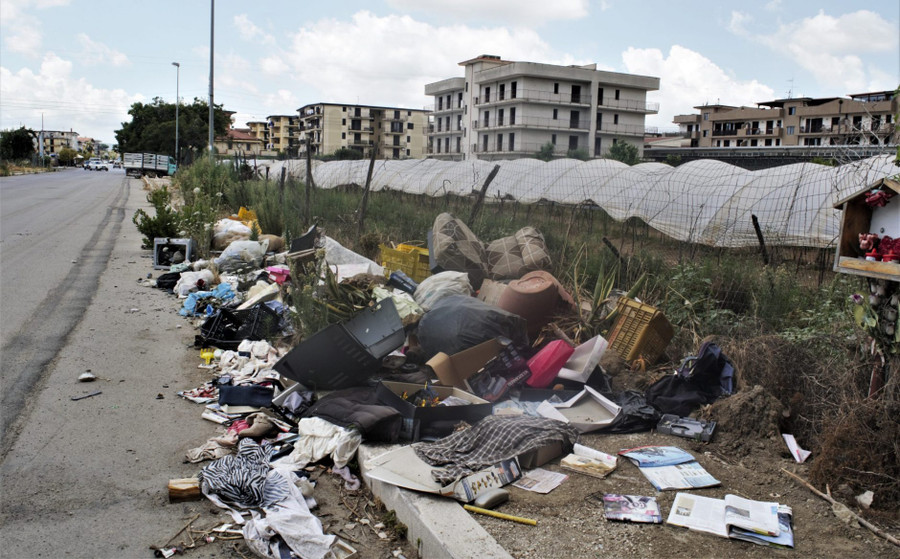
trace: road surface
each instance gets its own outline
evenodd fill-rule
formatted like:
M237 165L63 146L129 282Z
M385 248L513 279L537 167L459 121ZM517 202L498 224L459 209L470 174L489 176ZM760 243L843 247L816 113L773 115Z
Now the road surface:
M136 209L149 207L141 183L118 170L95 172L73 170L0 179L0 306L2 414L2 446L0 452L0 557L152 557L149 545L166 543L194 513L210 509L206 501L168 505L166 487L168 479L195 476L198 467L182 463L184 452L218 433L215 425L199 419L200 408L175 396L175 391L195 386L207 379L191 346L194 333L190 323L177 315L177 301L161 291L139 286L137 281L153 270L149 251L141 250L141 236L130 221ZM192 557L222 556L223 548L191 551ZM77 376L89 370L100 379L92 383L78 383ZM99 390L101 394L78 401L71 399Z

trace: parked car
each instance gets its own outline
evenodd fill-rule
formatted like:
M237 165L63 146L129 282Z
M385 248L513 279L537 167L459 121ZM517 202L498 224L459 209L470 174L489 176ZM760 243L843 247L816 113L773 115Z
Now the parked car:
M109 163L102 160L98 158L91 158L85 166L86 170L105 171L109 171L110 167Z

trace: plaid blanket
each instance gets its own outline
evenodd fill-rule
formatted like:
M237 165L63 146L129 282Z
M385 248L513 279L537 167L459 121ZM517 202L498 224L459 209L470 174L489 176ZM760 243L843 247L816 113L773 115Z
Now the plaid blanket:
M527 416L488 416L470 428L456 433L432 443L418 443L413 446L417 455L428 464L441 467L432 472L433 479L444 485L481 470L501 461L560 441L564 447L571 448L578 438L578 431L565 423L550 419Z

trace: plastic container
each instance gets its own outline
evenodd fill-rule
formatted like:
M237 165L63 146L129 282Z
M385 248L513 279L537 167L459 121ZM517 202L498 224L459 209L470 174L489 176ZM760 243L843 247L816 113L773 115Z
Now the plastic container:
M279 314L263 303L247 309L234 311L227 309L222 309L205 321L201 328L201 334L195 337L195 347L201 347L213 346L222 349L236 350L243 340L268 340L280 335L281 318Z
M422 248L407 244L399 244L396 248L392 248L385 245L380 245L381 253L381 263L385 270L386 277L389 277L392 271L402 271L416 282L420 282L431 275L431 271L429 268L429 252L427 248Z
M659 310L649 305L623 297L619 301L617 307L618 317L609 335L609 347L626 361L631 361L642 358L651 363L656 361L664 352L674 334L671 324Z
M562 340L554 340L549 343L534 355L528 362L528 366L532 373L526 383L530 388L545 388L551 384L563 366L568 360L574 352L574 348L569 344Z

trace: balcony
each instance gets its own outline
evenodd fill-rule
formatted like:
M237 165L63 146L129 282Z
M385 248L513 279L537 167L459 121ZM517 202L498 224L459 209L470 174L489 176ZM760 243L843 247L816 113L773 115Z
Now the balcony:
M566 119L558 119L534 117L517 117L514 123L510 123L508 118L505 118L501 124L496 117L486 121L482 119L474 123L474 128L478 130L500 129L507 128L532 128L566 130L577 130L586 131L590 129L591 124L591 120L587 119L580 119L576 120Z
M375 145L373 141L369 139L359 139L347 138L347 145L352 147L361 146L370 146Z
M659 103L654 103L628 99L609 99L605 98L597 104L599 108L606 108L632 112L637 112L645 114L655 114L659 112ZM690 122L694 122L694 115L690 115L691 119Z
M638 136L643 137L647 131L645 127L641 125L627 124L601 123L597 131L598 134L620 135L631 136Z
M353 127L351 126L348 130L348 131L353 132L362 132L371 133L375 130L373 126L361 126Z
M721 136L737 136L740 129L735 128L733 129L720 129L712 131L712 137Z
M477 97L475 101L475 106L505 104L524 101L524 102L541 103L560 105L564 104L576 106L590 106L591 102L590 96L585 94L559 93L554 93L551 91L527 89L518 89L514 92L510 91L505 93L502 99L495 95L492 95L489 100L480 101Z

